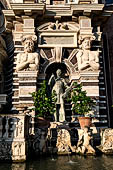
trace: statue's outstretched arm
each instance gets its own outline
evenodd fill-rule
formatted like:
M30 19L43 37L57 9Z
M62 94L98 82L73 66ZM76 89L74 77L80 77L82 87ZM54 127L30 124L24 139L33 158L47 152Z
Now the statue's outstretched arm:
M73 83L71 83L70 87L66 82L64 79L65 84L64 82L64 84L66 88L65 93L64 91L63 98L64 98L68 95L72 88Z
M52 74L48 82L48 85L51 85L52 82L55 81L55 78L54 74Z

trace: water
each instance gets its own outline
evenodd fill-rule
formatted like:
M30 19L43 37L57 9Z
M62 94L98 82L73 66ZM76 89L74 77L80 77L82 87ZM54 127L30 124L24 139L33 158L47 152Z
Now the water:
M69 156L61 156L53 158L47 157L49 158L40 158L40 160L37 156L37 160L31 161L31 160L25 163L15 163L11 164L7 163L0 163L0 170L113 170L113 156L108 156L102 155L104 156L93 157L95 156L82 157L84 156L70 156L70 161L68 157Z

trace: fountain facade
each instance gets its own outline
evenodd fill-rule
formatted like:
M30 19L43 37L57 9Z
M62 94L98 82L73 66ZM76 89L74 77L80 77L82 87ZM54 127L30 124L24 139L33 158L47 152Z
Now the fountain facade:
M96 103L92 121L92 135L95 136L95 140L98 140L101 128L107 128L111 125L110 116L108 108L107 88L106 79L106 72L104 62L104 58L102 38L102 29L103 25L111 14L104 10L104 4L97 1L98 0L90 1L81 0L77 1L59 1L23 0L5 0L1 2L0 13L1 11L0 20L0 142L0 160L25 161L30 152L37 154L42 154L50 151L55 152L75 152L76 149L79 152L85 153L87 149L94 153L96 152L90 144L91 136L87 129L83 134L81 140L78 136L81 130L77 120L77 115L72 114L71 105L65 98L73 82L78 82L83 84L83 90L87 90L87 95L95 99ZM55 90L57 96L57 100L56 104L57 110L51 123L44 127L38 127L38 123L35 120L34 102L31 93L37 91L44 80L46 80L50 86L51 91ZM86 135L88 139L86 142Z

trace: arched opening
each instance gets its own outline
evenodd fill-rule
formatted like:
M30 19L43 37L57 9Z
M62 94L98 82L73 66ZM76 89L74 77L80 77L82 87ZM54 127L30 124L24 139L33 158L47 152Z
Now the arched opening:
M66 80L69 81L69 77L70 73L68 68L67 67L64 63L53 63L51 64L47 67L45 72L46 74L46 78L44 78L48 81L50 77L52 74L56 75L56 71L59 69L61 69L62 73L62 77L65 77Z

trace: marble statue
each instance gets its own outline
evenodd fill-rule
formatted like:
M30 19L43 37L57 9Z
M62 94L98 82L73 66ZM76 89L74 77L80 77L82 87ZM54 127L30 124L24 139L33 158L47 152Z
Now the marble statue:
M17 62L16 71L27 70L35 71L39 69L39 62L40 58L38 53L34 52L34 43L36 42L37 38L34 34L33 36L27 35L29 36L24 36L22 39L22 43L24 47L24 53L21 53L17 54Z
M59 68L56 72L56 79L55 77L52 73L52 75L49 80L48 85L50 86L51 90L51 92L55 91L57 97L56 106L56 113L54 115L55 121L56 121L59 122L57 121L64 122L65 120L65 116L64 101L64 97L66 96L67 90L68 88L69 90L69 88L64 78L61 77L62 72Z
M90 50L91 46L91 37L85 37L80 41L81 45L81 48L76 55L77 58L78 68L79 71L85 70L89 68L90 68L94 71L95 70L99 70L99 52L97 51L92 51Z

